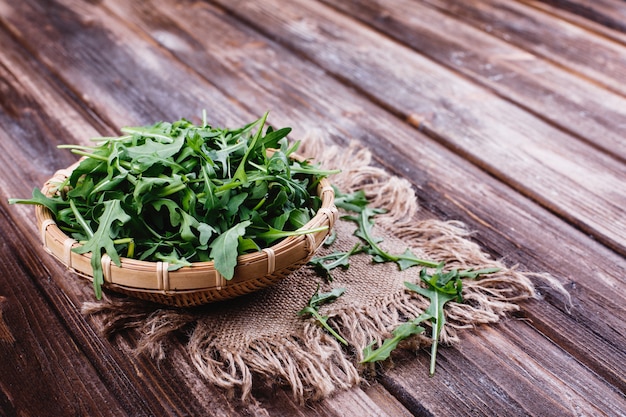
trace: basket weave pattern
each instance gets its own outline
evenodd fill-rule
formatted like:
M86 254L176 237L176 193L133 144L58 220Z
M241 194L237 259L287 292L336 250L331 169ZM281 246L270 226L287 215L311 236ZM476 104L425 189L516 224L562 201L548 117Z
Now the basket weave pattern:
M327 230L315 233L287 237L271 247L252 253L238 256L234 277L227 281L214 267L214 262L197 262L173 271L168 271L168 262L148 262L122 257L120 266L115 265L107 254L102 255L102 266L104 277L104 287L122 293L142 299L168 305L181 307L194 306L233 298L259 290L273 284L306 264L328 235L338 217L338 213L334 203L334 191L327 179L323 177L318 184L317 193L323 203L316 214L302 229L310 229L328 225ZM72 271L88 279L92 279L91 254L78 254L71 250L80 244L64 233L57 225L50 211L45 206L36 206L36 217L44 248ZM71 175L78 163L58 171L47 181L41 189L44 194L50 196L58 191L58 185Z

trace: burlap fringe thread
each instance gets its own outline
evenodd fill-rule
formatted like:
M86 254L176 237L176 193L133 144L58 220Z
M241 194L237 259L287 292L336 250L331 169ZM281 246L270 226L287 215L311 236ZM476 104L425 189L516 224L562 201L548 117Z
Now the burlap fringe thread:
M237 351L225 349L212 339L210 330L201 328L210 324L199 322L195 312L171 308L158 308L139 301L123 299L83 303L83 313L101 317L101 327L106 334L117 334L123 329L138 329L140 334L136 352L148 352L153 358L164 359L166 355L165 342L176 333L184 332L189 335L186 349L198 372L210 382L233 393L238 391L243 401L252 399L253 380L280 381L291 388L294 398L299 401L323 398L339 389L349 388L361 382L364 369L359 363L362 358L362 349L373 340L382 341L398 324L423 312L428 307L428 299L400 290L391 298L379 300L374 305L326 310L331 324L350 342L351 349L344 348L311 320L301 320L302 325L298 332L287 337L253 340ZM409 182L370 165L370 152L355 145L342 149L326 144L312 136L305 139L299 152L312 158L326 168L341 167L342 173L332 177L333 181L344 193L363 188L372 206L387 209L387 213L376 218L377 226L400 239L410 247L427 244L429 259L445 260L450 267L502 267L499 273L475 281L467 280L464 287L465 304L449 303L446 309L448 322L441 336L442 343L458 342L457 329L485 323L496 323L506 314L519 309L517 302L535 296L535 289L528 275L490 258L478 245L467 239L469 234L463 224L453 221L419 220L417 199ZM430 344L429 338L422 336L413 339L413 348ZM547 276L540 276L543 282L558 288L559 283Z

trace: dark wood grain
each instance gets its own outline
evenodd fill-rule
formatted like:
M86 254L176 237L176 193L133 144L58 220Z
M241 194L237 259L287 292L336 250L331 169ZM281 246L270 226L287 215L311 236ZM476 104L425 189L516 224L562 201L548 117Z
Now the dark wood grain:
M529 345L528 340L534 338L534 329L521 322L508 322L493 328L483 328L478 332L465 332L458 350L441 350L436 377L431 379L423 370L425 364L403 356L403 366L389 370L381 381L389 390L402 392L407 402L418 402L433 415L488 415L509 416L530 415L553 416L577 416L581 410L602 415L619 415L626 405L623 395L602 381L598 381L586 367L579 365L572 366L571 358L549 348L549 344L544 345L547 349L535 344ZM479 398L465 389L465 381L471 381L482 394ZM429 393L434 390L438 395L432 398ZM541 386L541 390L535 390L532 386ZM551 372L544 372L549 367Z
M524 3L549 15L554 19L558 21L562 20L578 26L586 30L604 37L620 44L626 45L626 33L622 31L613 24L606 24L606 18L612 19L614 15L600 16L598 15L606 12L598 11L587 12L588 7L594 8L602 2L591 2L582 3L578 2L578 7L562 7L565 2L558 2L535 0L520 0ZM613 1L613 6L618 8L621 4L621 0ZM619 22L613 22L619 25Z
M573 24L561 21L557 29L553 23L553 17L534 8L529 7L522 3L503 0L495 0L476 2L469 2L453 0L422 0L434 6L493 35L553 62L575 73L619 94L626 95L626 88L624 82L626 78L626 56L623 51L624 46L600 36L591 36L588 31ZM575 2L580 6L584 2Z
M461 79L446 69L418 55L406 55L404 48L365 27L353 24L346 18L325 7L307 2L290 2L288 6L274 2L254 3L225 1L220 4L270 36L305 56L397 114L408 119L422 130L524 194L558 214L622 254L626 254L626 246L622 241L626 228L621 211L625 195L615 191L621 188L626 172L625 165L579 141L482 88ZM403 66L394 65L402 58ZM533 181L524 181L530 175Z
M47 416L75 415L110 416L125 415L124 405L107 386L80 347L73 340L58 336L65 334L64 321L41 295L32 281L50 279L46 272L40 269L37 276L17 263L1 262L0 267L0 287L3 331L0 340L0 415L18 415L19 410L29 410L30 415ZM3 238L0 242L0 252L5 258L10 257L34 264L29 248L20 242L9 227L10 223L4 205L0 210L0 228ZM26 251L26 256L17 253ZM23 387L19 391L13 387Z
M261 79L269 83L276 98L271 104L274 109L280 109L275 120L295 120L297 131L303 131L317 120L338 120L342 114L350 114L354 123L343 123L340 132L335 132L336 127L327 126L329 133L345 137L361 138L384 160L390 161L388 168L408 177L423 191L425 200L441 202L458 193L453 184L462 184L469 174L467 165L460 169L457 176L453 176L454 167L462 163L442 149L408 128L399 127L397 121L362 100L356 102L349 91L292 58L272 44L254 42L254 34L245 29L238 31L231 29L237 25L217 10L206 6L189 8L193 13L181 14L185 22L206 22L212 29L212 33L194 30L192 34L170 20L167 26L150 17L148 9L154 10L162 7L159 15L172 15L174 11L166 2L155 2L148 7L131 6L123 2L111 2L111 6L121 16L129 17L154 35L161 34L168 27L170 39L187 39L194 36L193 44L204 43L207 54L198 54L183 47L183 52L171 49L177 56L210 79L220 82L230 90L237 90L241 97L253 97L264 86L255 81ZM481 239L489 240L488 247L509 248L498 251L497 255L511 257L521 249L503 241L512 237L498 233L503 229L515 234L515 240L529 246L540 245L522 253L521 258L528 259L536 253L545 253L549 246L551 251L550 259L535 259L532 267L550 271L558 276L588 249L590 241L582 237L577 248L553 248L553 238L566 232L568 226L554 224L555 231L546 226L551 223L541 211L527 206L505 209L510 203L505 201L513 197L500 187L487 193L484 184L493 182L485 177L478 177L469 182L482 185L476 190L465 190L464 201L453 199L449 205L456 211L474 206L471 213L462 213L464 220L470 220L480 205L486 209L479 217L493 219L501 216L502 222L486 232L481 224ZM596 304L595 291L603 287L599 279L593 283L581 283L590 294L576 293L577 315ZM599 350L615 348L600 346L607 341L600 341L592 332L581 337L582 342L578 347L571 343L567 344L568 349L588 361L584 353L590 345ZM245 53L255 54L249 65L241 64L228 75L226 66L217 67L216 62L228 62L229 55L239 56ZM600 365L604 373L623 384L623 379L616 375L618 364L625 358L617 352L611 364ZM621 272L609 272L612 266L623 272L624 266L619 257L611 256L609 251L600 250L604 259L607 255L615 261L605 271L619 281ZM618 346L622 337L610 330L615 326L622 327L617 318L607 323L606 329L613 339L611 345ZM412 145L417 139L423 147L416 155L408 158L402 155L402 149ZM307 103L308 114L304 115L284 101L283 97L288 97L296 102ZM311 97L305 81L316 78L316 98ZM220 45L227 38L231 46L227 54L220 52L220 48L210 45ZM578 269L568 272L569 278L590 275ZM385 142L386 132L394 130L394 144ZM259 68L265 69L271 66L270 60L284 65L275 64L274 70L259 72ZM557 332L567 333L567 324ZM554 302L562 308L563 301L558 299ZM561 317L564 323L571 323L566 316ZM603 305L612 304L610 300L604 300ZM535 320L542 314L532 314ZM589 316L589 323L596 321ZM445 188L434 190L429 187ZM406 167L403 171L396 167Z
M609 1L509 2L490 0L467 2L432 0L410 3L361 0L353 4L266 1L261 3L152 0L146 2L58 0L0 1L0 253L0 415L229 415L324 416L351 415L621 415L626 407L624 292L619 290L626 282L624 204L623 89L619 64L624 47L612 7L620 3ZM409 180L418 193L424 218L462 219L489 253L525 270L550 273L570 291L572 304L537 278L540 298L524 303L516 318L497 326L463 330L459 346L440 348L436 377L427 376L428 352L398 352L378 381L302 407L284 390L257 389L258 404L242 405L199 377L184 350L184 340L172 342L165 362L131 353L138 336L132 333L109 341L98 332L98 320L88 320L79 312L82 301L91 299L91 285L68 272L42 249L29 207L7 205L7 197L25 197L55 171L76 159L56 144L88 142L89 137L116 133L121 126L182 117L198 118L205 107L213 124L232 124L250 121L269 109L273 126L294 126L294 139L314 131L343 146L354 140L372 150L375 164ZM588 61L575 54L593 47ZM588 113L577 127L576 112ZM604 67L600 57L611 58Z
M541 2L583 17L598 23L604 27L616 30L626 34L626 9L622 1L616 0L596 0L592 2L583 2L575 0L541 0Z
M115 377L114 369L116 365L124 374L130 371L123 368L131 366L136 376L126 381L134 387L127 392L138 391L155 410L146 413L162 415L168 410L167 414L180 415L202 415L210 411L214 415L230 415L234 413L253 414L263 410L252 406L238 405L236 400L232 406L223 392L206 385L197 374L183 352L182 346L170 353L170 359L165 363L159 363L149 358L141 357L135 358L130 354L133 344L131 340L121 340L122 351L111 357L105 353L105 358L91 357L101 368L101 372L110 377ZM87 324L76 306L90 297L89 285L73 276L59 272L60 265L48 257L46 260L57 272L52 274L56 279L53 294L67 293L74 304L65 305L57 300L53 304L59 308L63 307L61 314L70 324L70 333L91 349L95 346L102 345L101 341L91 339L99 335ZM330 399L318 406L318 410L305 408L303 415L317 415L330 405L333 409L340 410L352 396L356 399L349 401L351 408L343 411L347 413L354 409L354 404L359 404L365 414L372 415L387 415L384 411L384 404L392 402L393 397L381 395L375 397L380 401L386 401L380 406L375 403L360 390L356 389L346 393L341 401ZM37 245L38 237L26 208L16 210L23 216L20 220L28 227L25 232L31 244ZM280 414L292 415L301 406L293 401L281 401ZM21 159L25 162L23 166L28 166L28 156L24 155L20 147L7 145L6 149L10 151L11 158ZM74 133L90 131L86 121L76 118L72 127ZM3 174L2 178L20 177L21 167L6 163L5 168L14 172ZM17 193L21 189L29 189L25 183L12 181L6 192ZM103 119L108 120L111 113L120 112L121 104L115 109L96 109ZM242 109L235 112L232 107L226 117L252 117ZM86 143L89 136L73 137L72 142ZM221 97L218 92L214 96L214 106L222 105ZM188 77L188 71L182 71L177 74L182 79ZM133 402L130 408L143 409L139 403ZM12 144L18 144L26 137L16 137ZM60 72L54 75L60 79L65 79L66 75ZM73 135L65 132L58 135L66 138ZM47 120L46 124L56 125L55 120ZM172 73L176 74L176 65L170 68ZM268 405L274 402L275 398L269 398ZM124 356L128 354L128 362L123 361ZM285 394L281 393L278 398L285 398ZM59 118L68 116L63 114L58 114ZM44 176L36 182L42 183ZM16 121L12 120L12 125L17 125ZM195 394L188 399L190 392ZM23 91L25 95L33 92ZM48 148L54 143L47 143ZM81 84L79 79L75 86ZM46 86L40 85L38 89Z
M620 133L620 126L626 125L626 98L609 92L605 89L572 74L567 69L554 65L538 56L510 44L470 25L461 23L452 16L412 0L396 1L392 9L377 0L362 0L350 2L324 2L351 16L358 18L367 25L376 28L439 63L461 74L465 75L536 116L556 125L560 129L583 141L593 140L592 144L622 161L626 161L626 143Z

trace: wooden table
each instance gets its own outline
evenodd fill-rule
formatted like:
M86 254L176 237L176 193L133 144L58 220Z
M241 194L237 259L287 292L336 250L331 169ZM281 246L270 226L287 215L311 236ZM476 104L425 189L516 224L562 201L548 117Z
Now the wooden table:
M619 0L444 0L266 1L216 0L211 2L160 0L130 2L123 0L1 0L0 5L0 327L0 416L202 416L206 415L393 416L416 415L579 416L626 416L626 215L626 3ZM159 363L145 356L128 356L120 345L134 340L109 341L80 313L80 302L90 290L42 250L31 207L7 205L8 197L25 197L54 173L76 159L57 144L86 143L92 136L117 135L121 126L150 124L159 120L198 117L204 108L216 125L236 125L253 120L269 109L272 125L293 127L296 138L315 128L341 145L356 140L373 151L375 163L410 181L418 192L423 210L437 217L464 221L487 252L523 270L552 274L571 292L571 305L553 289L540 287L540 298L523 304L521 313L499 324L464 331L459 346L440 349L436 377L427 376L428 352L398 354L394 367L369 384L301 408L284 390L261 394L258 406L241 405L195 375L181 346L170 348L170 359Z

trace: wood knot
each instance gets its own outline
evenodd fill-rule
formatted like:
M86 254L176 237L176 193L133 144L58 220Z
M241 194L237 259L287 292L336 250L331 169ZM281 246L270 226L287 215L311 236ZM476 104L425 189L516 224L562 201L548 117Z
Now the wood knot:
M431 124L435 117L435 113L429 112L424 114L412 113L407 116L406 121L411 125L421 130L425 125Z

